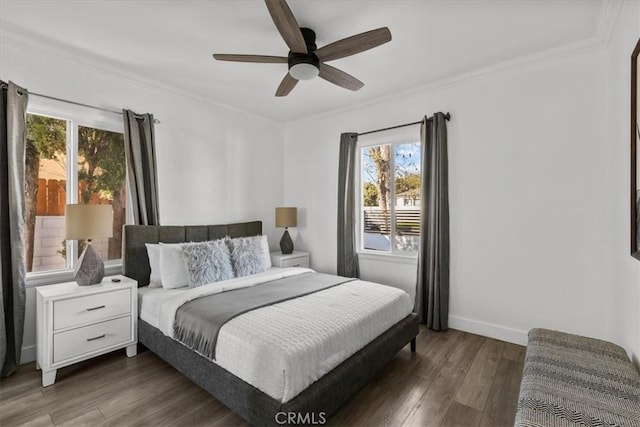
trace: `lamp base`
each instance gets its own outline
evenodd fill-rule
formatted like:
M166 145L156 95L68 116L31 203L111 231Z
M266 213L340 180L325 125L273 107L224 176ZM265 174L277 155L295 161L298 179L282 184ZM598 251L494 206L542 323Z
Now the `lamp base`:
M286 227L282 237L280 241L280 247L283 254L290 254L292 253L294 248L292 239L291 238L288 232L287 228Z
M74 279L78 285L83 286L92 285L100 283L104 277L104 264L101 258L93 248L90 241L89 241L84 251L78 260L74 275Z

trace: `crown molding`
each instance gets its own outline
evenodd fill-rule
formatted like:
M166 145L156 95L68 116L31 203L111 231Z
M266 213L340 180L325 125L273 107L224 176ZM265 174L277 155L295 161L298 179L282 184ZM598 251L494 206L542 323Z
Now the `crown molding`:
M510 60L420 85L391 95L377 98L346 107L317 114L312 117L303 118L285 123L285 129L336 115L355 111L362 108L392 101L423 93L427 93L463 85L479 80L485 79L504 72L535 66L542 66L606 49L608 45L623 5L619 0L604 0L595 36L576 42L553 48L541 52Z
M623 6L623 2L618 0L606 0L603 6L598 25L596 37L598 39L602 42L604 47L608 47L610 41L612 37L613 31L620 15Z
M124 79L142 88L161 90L186 98L233 112L242 114L271 125L283 126L283 122L219 102L212 100L190 92L180 90L167 83L140 75L115 65L91 52L62 43L58 43L25 29L17 27L10 23L0 20L0 39L2 44L21 50L26 50L41 56L74 64L78 64L108 76ZM114 109L119 109L123 106L115 106Z
M480 80L492 77L509 71L559 62L596 51L601 49L600 42L596 42L594 38L587 41L582 41L544 52L531 55L470 71L407 89L391 95L377 98L339 109L329 111L293 121L286 122L286 128L297 126L323 118L355 111L370 106L390 102L419 94L426 94L436 91L464 85Z

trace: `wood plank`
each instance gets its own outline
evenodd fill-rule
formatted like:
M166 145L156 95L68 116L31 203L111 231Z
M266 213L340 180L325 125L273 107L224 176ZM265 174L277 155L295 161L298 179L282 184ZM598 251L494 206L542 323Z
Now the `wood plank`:
M370 381L367 385L347 401L342 407L328 422L326 426L335 427L349 426L357 424L359 420L367 417L372 407L374 408L380 405L386 395L383 388L377 385L374 381ZM378 375L387 375L391 376L396 370L383 369Z
M509 360L517 362L523 362L526 350L526 347L510 343L505 343L505 348L502 357Z
M367 416L360 419L367 425L374 426L399 426L409 415L431 384L431 380L427 380L419 376L413 375L400 375L395 383L389 387L385 388L380 394L385 397L378 406L370 409Z
M513 426L517 407L517 398L519 391L522 376L523 360L519 362L507 359L503 357L498 367L484 410L480 425L488 427ZM512 398L516 395L516 399Z
M99 405L99 409L107 420L107 424L112 425L122 425L123 422L129 422L135 419L135 417L143 417L157 410L193 384L177 371L173 370L164 374L154 382L143 382L139 385L123 390L111 399ZM157 393L156 390L163 390L165 393ZM125 415L129 416L128 420Z
M136 411L135 417L127 419L124 414L110 420L116 425L119 423L131 426L146 426L155 424L154 420L170 418L182 412L184 408L194 404L198 398L202 399L206 393L201 389L194 389L188 381L183 384L169 387L170 392L164 394L166 397L160 406L155 405L144 405L149 408L140 412Z
M215 423L209 425L213 427L247 427L247 422L242 418L229 410L229 414L223 417Z
M380 426L396 426L401 425L424 395L446 362L449 356L457 346L463 334L455 329L442 332L430 332L431 342L425 340L422 352L414 369L410 371L406 367L401 372L407 373L403 375L394 375L394 381L390 384L382 383L383 391L382 395L387 397L377 406L373 412L369 411L368 416L363 419L366 424Z
M67 427L86 426L95 426L104 424L105 419L99 410L96 408L83 414L56 425L57 426Z
M428 380L433 380L438 374L450 356L460 343L463 334L459 331L453 330L449 330L445 332L431 332L434 334L431 342L427 342L427 348L425 352L421 353L421 357L416 367L413 371L414 374L422 377Z
M78 373L76 381L66 380L44 389L45 397L49 405L50 416L56 424L65 422L81 415L86 411L96 407L103 411L107 405L113 402L121 402L123 394L131 395L144 386L153 387L154 379L160 380L164 377L175 373L176 371L164 362L158 364L159 358L151 353L146 353L140 360L131 363L121 362L122 369L107 373L101 369L94 371L87 369L82 373ZM109 375L109 381L96 386L96 378L103 378L103 375ZM82 395L82 400L78 401L77 395ZM106 419L110 414L102 412ZM122 353L119 358L127 359ZM111 362L106 364L111 367ZM155 386L161 386L157 382ZM117 408L116 413L121 412Z
M120 358L124 356L124 351L118 351L110 354L101 356L66 367L59 370L57 375L55 384L41 389L44 396L47 401L56 401L59 403L75 397L80 389L86 399L95 395L100 395L104 394L104 387L95 387L96 378L108 375L112 382L118 382L123 379L131 378L132 374L128 369L123 369L123 365ZM135 362L134 366L140 366L141 375L148 370L143 367L156 365L156 356L152 356L152 358L142 357Z
M25 396L33 394L41 388L41 378L39 374L35 376L35 364L31 363L26 365L21 366L18 371L8 378L4 378L0 379L0 414L4 413L12 404L12 402Z
M209 426L231 413L229 409L207 393L207 398L205 402L198 407L197 404L189 405L187 411L183 410L178 414L162 419L155 419L153 426L160 427L188 426L192 427Z
M454 401L451 405L445 417L442 422L441 427L473 427L477 426L482 415L482 412ZM499 427L498 424L492 427Z
M487 338L472 364L462 384L456 393L454 400L462 404L481 411L483 410L491 388L496 371L500 362L506 343L492 339Z
M53 427L54 425L51 419L48 414L44 414L25 423L21 424L20 423L20 427Z
M433 332L422 326L415 354L407 346L358 393L349 400L326 425L339 427L346 426L397 425L425 427L466 423L500 427L513 423L513 410L517 401L524 348L459 331ZM23 365L12 377L0 381L0 424L4 427L24 425L81 425L102 426L106 425L203 426L247 425L245 421L151 352L146 351L133 358L126 358L123 352L114 352L61 370L54 386L41 388L39 371L35 371L34 364ZM476 420L478 409L453 399L459 394L467 395L478 378L487 378L487 359L503 344L502 356L494 373L481 418Z
M483 344L486 338L470 334L464 334L433 382L418 404L402 425L427 427L432 426L439 426L447 414L452 401L453 396L465 377L468 370Z
M422 379L421 387L426 389L457 344L463 333L455 330L451 330L444 332L436 332L422 327L417 340L416 353L411 353L407 346L378 374L332 418L328 425L337 427L347 425L353 425L362 422L368 425L393 422L387 425L400 425L409 414L421 396L414 388L410 401L404 402L400 399L388 399L391 389L398 388L398 384L403 384L409 377L414 384L421 382L416 376ZM392 413L394 408L400 411L396 414Z
M48 408L44 398L39 388L31 390L29 394L22 394L17 398L11 398L3 401L0 421L1 420L3 425L19 425L27 423L40 417L48 414Z

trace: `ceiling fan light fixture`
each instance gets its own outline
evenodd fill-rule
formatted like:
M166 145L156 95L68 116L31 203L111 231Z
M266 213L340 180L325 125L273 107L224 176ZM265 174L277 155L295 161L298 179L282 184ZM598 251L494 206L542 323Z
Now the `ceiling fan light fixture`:
M287 57L266 55L228 54L214 54L214 59L224 61L262 63L288 63L288 70L275 93L276 97L287 96L300 80L309 80L319 77L340 87L354 91L361 89L365 84L346 72L326 64L326 62L354 55L363 52L391 41L392 37L388 27L383 27L368 31L348 37L318 48L316 44L316 34L312 29L305 27L300 27L289 7L286 0L264 0L276 28L290 50Z
M289 70L291 76L298 80L309 80L314 78L319 75L319 69L315 64L302 62L293 65Z

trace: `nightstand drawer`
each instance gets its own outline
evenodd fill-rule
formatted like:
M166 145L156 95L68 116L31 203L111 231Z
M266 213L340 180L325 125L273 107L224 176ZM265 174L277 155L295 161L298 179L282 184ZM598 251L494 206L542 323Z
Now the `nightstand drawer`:
M79 328L59 333L53 335L53 364L70 358L88 353L132 340L131 316L124 317Z
M116 291L108 292L63 300L54 302L53 313L53 321L54 330L58 330L69 327L99 321L114 316L126 314L131 312L131 292L128 288Z
M302 257L282 259L281 265L283 268L292 267L301 267L308 268L309 266L309 260L308 256L300 256Z

